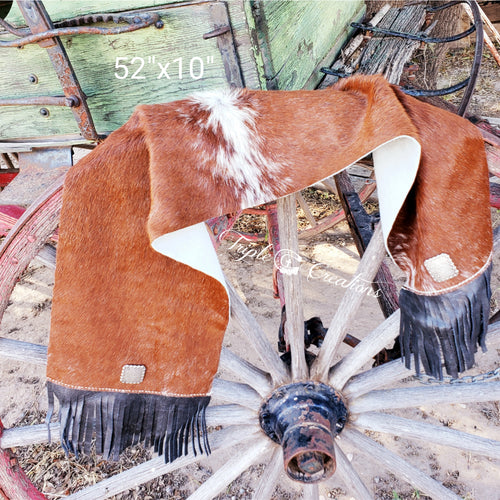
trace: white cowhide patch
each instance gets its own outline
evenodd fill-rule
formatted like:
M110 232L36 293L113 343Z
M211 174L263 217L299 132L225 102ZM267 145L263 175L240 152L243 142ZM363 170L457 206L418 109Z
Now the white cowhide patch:
M146 369L145 365L123 365L120 378L120 382L126 384L139 384L144 380Z
M244 206L253 206L274 195L272 188L263 182L264 173L274 178L279 185L285 181L279 174L283 166L275 163L262 152L262 140L256 127L255 121L258 114L257 110L240 98L243 94L238 90L213 91L199 92L190 97L190 101L201 109L209 112L208 118L197 122L200 129L212 129L215 133L221 133L228 148L221 146L215 153L217 168L216 173L222 177L233 181Z
M443 282L457 276L459 272L450 256L446 253L442 253L434 257L428 259L424 261L424 265L431 276L436 282Z

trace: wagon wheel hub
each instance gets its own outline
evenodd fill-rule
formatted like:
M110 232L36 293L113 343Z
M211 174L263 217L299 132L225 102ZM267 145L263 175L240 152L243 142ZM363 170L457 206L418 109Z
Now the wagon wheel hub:
M314 483L322 481L333 475L336 468L334 445L334 437L341 432L347 419L347 410L339 395L333 388L318 382L309 381L302 383L295 383L277 388L261 407L259 414L260 425L269 438L282 446L283 450L285 471L291 479L305 483Z

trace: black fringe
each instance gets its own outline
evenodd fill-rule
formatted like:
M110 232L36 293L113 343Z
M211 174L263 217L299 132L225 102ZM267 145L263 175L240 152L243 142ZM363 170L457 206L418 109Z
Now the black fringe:
M471 368L474 363L474 357L478 345L486 352L485 338L487 330L491 293L490 287L491 265L483 274L456 290L440 295L432 296L420 295L405 289L401 290L399 299L401 311L400 336L401 348L406 367L410 369L411 353L414 357L416 373L420 375L420 360L424 368L425 373L436 378L443 379L442 360L443 358L447 373L453 377L457 377L458 373Z
M165 462L172 462L177 458L188 453L190 437L193 453L210 453L207 435L205 412L210 400L210 396L196 397L171 397L147 394L132 394L116 392L97 392L66 388L51 382L47 382L49 409L46 423L50 423L53 411L55 394L59 402L60 435L62 447L66 453L89 454L92 438L96 438L96 452L107 460L118 460L120 453L127 447L142 442L147 447L153 446L155 452L165 457Z

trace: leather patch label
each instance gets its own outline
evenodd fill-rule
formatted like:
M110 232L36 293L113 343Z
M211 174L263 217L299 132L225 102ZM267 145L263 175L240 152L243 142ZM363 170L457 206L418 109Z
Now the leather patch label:
M137 384L141 383L144 379L146 368L144 365L123 365L120 378L120 382L126 384Z
M442 282L452 278L458 275L458 270L450 256L445 253L443 253L428 259L424 261L424 265L431 276L437 283Z

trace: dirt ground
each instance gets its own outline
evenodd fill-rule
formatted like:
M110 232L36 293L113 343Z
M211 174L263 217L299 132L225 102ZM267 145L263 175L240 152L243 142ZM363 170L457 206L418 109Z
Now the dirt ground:
M500 462L446 447L369 432L372 437L448 487L466 500L500 500ZM300 270L304 285L304 307L306 317L320 316L325 324L329 323L344 292L343 287L333 283L339 278L350 279L359 260L351 237L345 224L340 225L300 244L300 253L303 259ZM47 497L56 499L141 462L150 456L150 452L138 446L128 450L118 464L104 462L97 457L66 458L57 445L42 444L15 450L22 466ZM220 246L219 255L225 272L262 326L272 343L276 342L280 316L279 302L272 297L272 259L254 257L267 245L257 246L226 241ZM36 262L25 274L16 287L0 331L0 336L43 344L47 343L50 317L53 271ZM0 384L0 418L6 427L39 423L43 421L46 405L43 367L27 366L20 363L2 361ZM495 401L490 403L444 405L437 407L422 406L413 410L393 413L500 440L500 403ZM245 449L238 449L228 454L208 458L179 472L164 476L115 498L148 500L185 498L221 464ZM348 452L348 457L378 500L403 500L427 498L384 469L377 461L354 449ZM499 86L498 67L488 63L478 95L473 101L475 113L499 118L498 95ZM355 322L348 332L359 338L366 336L383 318L375 298L366 296ZM222 500L249 499L263 471L263 465L256 465L231 484L218 498ZM323 499L352 500L341 478L334 476L333 480L319 489ZM247 346L244 338L231 327L224 342L228 347L258 363L256 356ZM470 373L483 373L498 367L499 347L491 347L487 353L478 355L477 366ZM274 496L275 500L294 500L300 497L296 487L283 473ZM318 210L332 211L338 204L332 195L319 195ZM494 303L500 301L499 265L494 269L493 292ZM402 382L402 386L419 383L408 379ZM492 214L495 224L499 216L495 210ZM324 272L320 276L315 271L319 266ZM341 355L351 349L344 346Z

